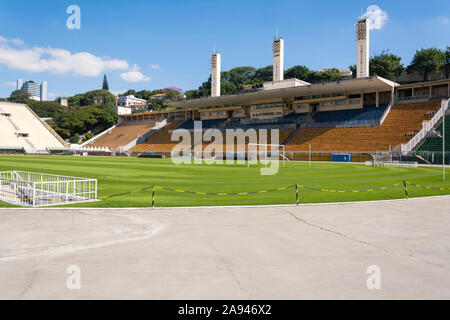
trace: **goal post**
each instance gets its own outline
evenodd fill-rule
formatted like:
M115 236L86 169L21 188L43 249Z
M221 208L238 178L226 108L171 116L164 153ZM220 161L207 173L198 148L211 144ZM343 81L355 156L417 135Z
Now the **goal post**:
M277 144L268 144L249 143L247 146L247 165L249 168L251 163L257 163L259 158L260 163L264 161L266 167L269 161L273 161L273 152L277 154L277 158L276 161L280 161L280 156L284 167L285 167L285 162L287 158L285 151L285 145ZM269 157L269 152L270 154L270 160Z

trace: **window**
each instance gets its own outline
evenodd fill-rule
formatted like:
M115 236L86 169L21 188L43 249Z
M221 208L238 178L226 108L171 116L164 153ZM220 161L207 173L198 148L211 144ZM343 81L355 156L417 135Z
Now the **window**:
M282 107L286 106L285 104L281 103L274 103L270 104L266 104L256 105L251 106L251 109L254 110L264 109L273 108Z

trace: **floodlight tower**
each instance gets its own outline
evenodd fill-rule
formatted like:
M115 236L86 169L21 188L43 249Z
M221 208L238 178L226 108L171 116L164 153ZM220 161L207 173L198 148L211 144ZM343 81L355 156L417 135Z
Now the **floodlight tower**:
M357 78L369 77L369 63L370 59L369 55L370 49L370 24L369 20L364 18L357 21L356 28L357 52Z
M274 40L273 45L273 81L280 81L284 80L284 39L282 38L278 38Z
M211 96L214 97L219 97L221 94L221 54L214 51L214 52L211 59Z

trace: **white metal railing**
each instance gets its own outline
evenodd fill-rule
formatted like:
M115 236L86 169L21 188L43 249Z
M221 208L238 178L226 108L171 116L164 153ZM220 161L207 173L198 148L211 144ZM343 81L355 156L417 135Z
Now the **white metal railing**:
M365 127L378 126L381 122L377 119L372 119L368 120L354 120L350 121L330 122L320 122L304 123L300 124L301 129L302 128L331 128L352 127Z
M431 100L448 99L450 95L446 94L441 94L433 95L425 94L427 95L422 95L406 97L399 98L398 101L400 103L405 103L413 101L427 101Z
M380 121L379 125L382 125L386 119L390 112L393 105L393 103L391 102L384 112L380 120Z
M450 99L448 100L443 100L441 104L442 107L437 111L431 120L423 122L423 126L421 130L406 144L401 144L401 152L406 153L411 152L421 142L426 138L428 134L436 125L442 118L445 112L446 114L448 109Z
M0 200L10 203L22 206L26 206L37 207L76 203L95 201L97 200L97 180L75 177L18 171L6 171L0 173Z

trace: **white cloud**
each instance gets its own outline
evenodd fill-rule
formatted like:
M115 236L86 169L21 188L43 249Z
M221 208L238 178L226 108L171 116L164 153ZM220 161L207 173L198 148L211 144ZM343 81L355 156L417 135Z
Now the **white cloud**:
M0 36L0 43L7 43L9 42L14 44L18 46L22 46L26 43L23 40L18 38L14 39L8 39L4 37Z
M5 84L6 86L15 87L17 86L17 83L15 82L6 82Z
M12 39L9 41L16 45L21 46L25 45L25 42L23 40L16 38L18 39Z
M114 91L110 91L113 95L117 96L122 94L126 92L128 90L112 90Z
M450 23L450 19L442 16L440 16L436 18L437 22L441 24L446 25Z
M161 68L160 65L154 64L152 64L148 66L152 69L153 69L157 70Z
M138 65L134 65L130 70L130 71L123 73L120 75L121 77L124 81L136 83L137 82L147 82L151 80L151 79L140 72L138 67L136 66Z
M11 47L3 41L0 45L0 64L4 64L10 68L30 72L48 72L56 74L70 74L89 77L95 77L107 71L118 70L125 70L129 68L128 62L124 60L106 58L98 57L88 52L72 53L68 50L48 47L35 47L30 49L16 48ZM20 43L19 39L11 40L11 42Z
M370 5L367 10L366 13L360 18L364 18L369 19L370 23L370 29L373 30L379 30L383 28L385 24L388 19L388 14L379 7L376 5Z

